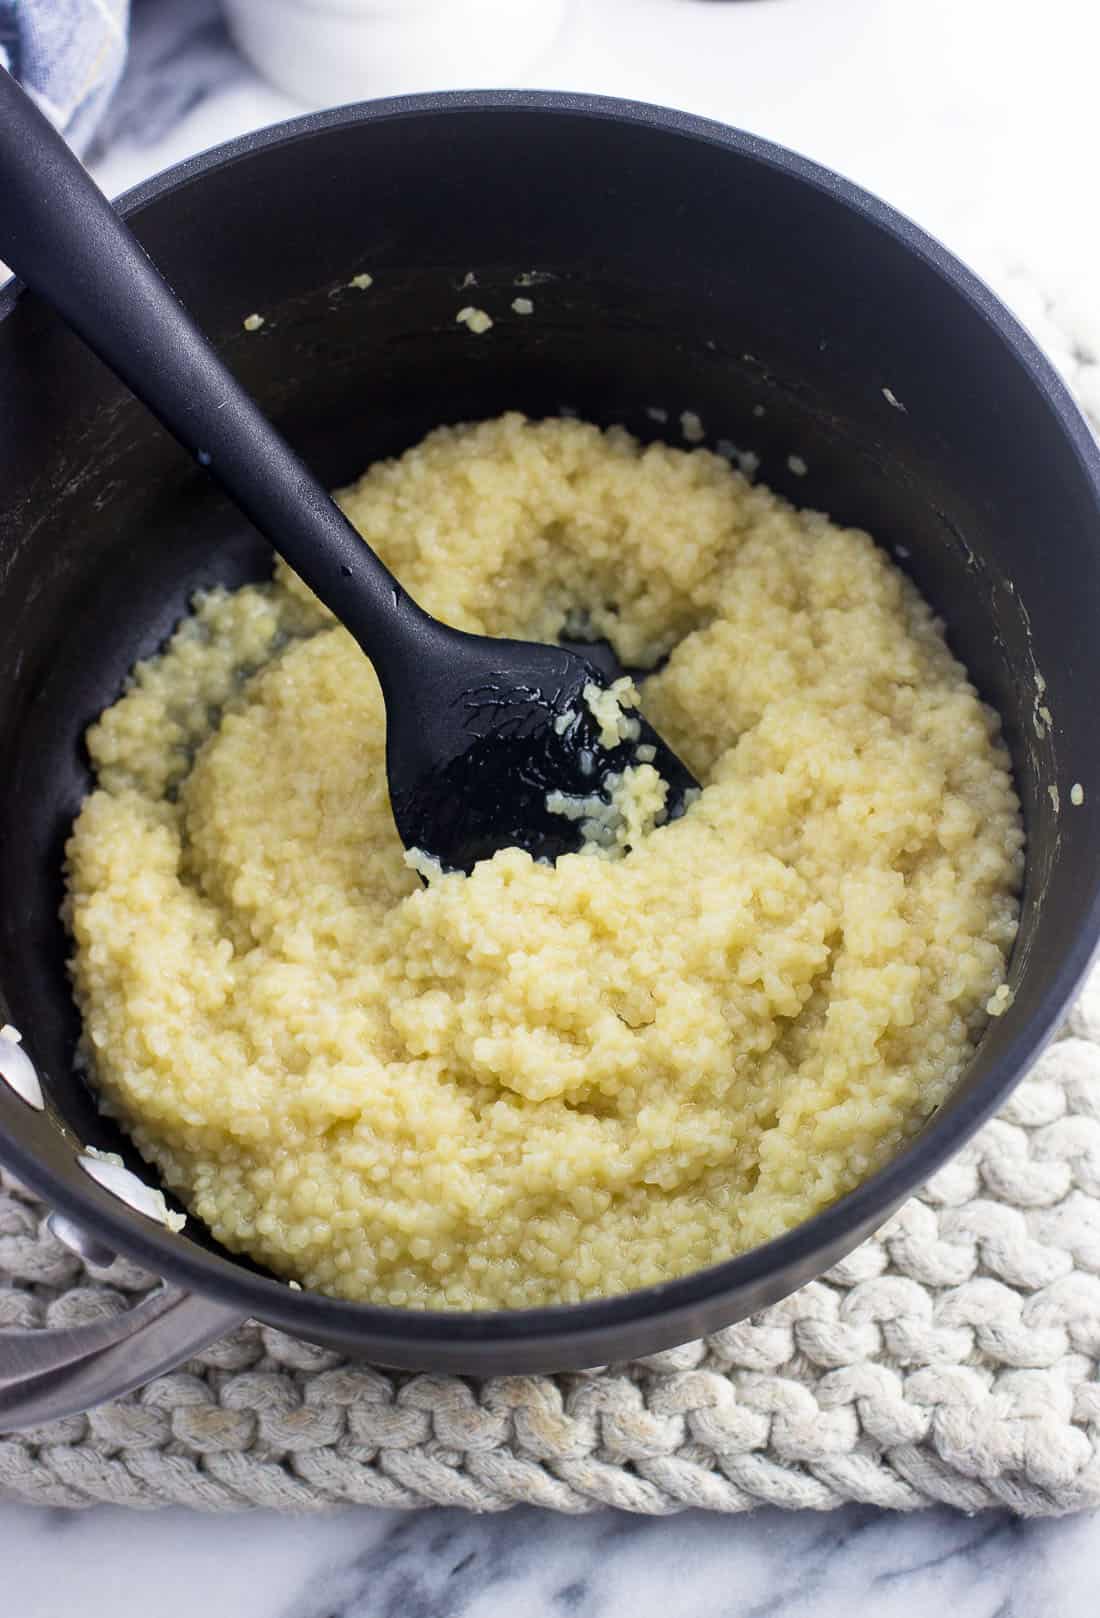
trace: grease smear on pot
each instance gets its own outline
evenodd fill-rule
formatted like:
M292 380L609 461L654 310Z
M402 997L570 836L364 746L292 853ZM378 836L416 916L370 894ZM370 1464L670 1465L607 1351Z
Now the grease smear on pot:
M642 687L645 711L704 785L681 820L637 822L632 840L539 865L509 849L464 876L432 868L424 888L399 842L386 803L382 702L372 669L350 638L284 568L270 585L204 595L161 657L143 665L87 738L98 781L68 842L68 913L88 1060L102 1097L170 1187L224 1244L315 1290L419 1308L518 1307L604 1295L681 1275L773 1237L850 1189L889 1157L951 1089L1002 992L1022 865L1021 820L996 716L981 704L926 603L869 536L795 509L709 452L640 445L623 431L515 416L438 432L397 461L376 464L340 501L352 520L430 612L467 630L552 640L581 617L630 667L661 666Z

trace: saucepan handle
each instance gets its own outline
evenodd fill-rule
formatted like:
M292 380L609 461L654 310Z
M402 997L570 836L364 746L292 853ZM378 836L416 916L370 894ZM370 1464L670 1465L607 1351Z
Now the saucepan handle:
M123 1395L180 1364L209 1343L240 1326L246 1318L236 1309L163 1282L129 1311L73 1327L33 1329L0 1329L0 1434L35 1427Z

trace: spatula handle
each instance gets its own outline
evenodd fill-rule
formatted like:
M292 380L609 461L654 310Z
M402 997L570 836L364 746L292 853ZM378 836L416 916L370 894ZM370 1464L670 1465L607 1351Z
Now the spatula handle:
M222 362L117 213L60 136L9 73L0 68L0 255L29 287L50 303L220 484L316 594L348 627L380 670L408 653L408 639L424 616L361 539L318 482Z

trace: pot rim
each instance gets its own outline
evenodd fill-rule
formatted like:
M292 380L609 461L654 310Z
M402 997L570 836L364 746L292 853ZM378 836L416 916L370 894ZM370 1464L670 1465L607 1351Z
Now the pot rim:
M256 1272L230 1255L217 1255L135 1214L90 1181L65 1183L16 1138L0 1134L0 1160L35 1193L118 1250L174 1282L300 1335L391 1345L396 1355L445 1343L452 1348L541 1342L551 1354L555 1342L592 1338L634 1322L652 1324L714 1308L721 1300L789 1270L796 1275L814 1255L849 1247L939 1169L996 1110L1047 1043L1100 946L1100 867L1089 907L1070 948L1049 975L1037 1011L1014 1033L975 1091L934 1115L919 1135L882 1169L824 1210L762 1246L675 1280L604 1299L510 1311L420 1311L349 1301L288 1288L285 1282ZM1026 373L1075 453L1092 488L1100 523L1100 450L1068 390L1028 333L981 281L934 238L875 196L821 165L749 133L679 110L616 98L554 91L495 90L429 93L356 103L287 120L207 149L124 192L116 206L127 217L218 170L251 156L346 126L459 112L518 112L579 117L647 128L732 151L811 187L869 221L917 257L985 320ZM0 321L13 311L22 290L18 281L0 288Z

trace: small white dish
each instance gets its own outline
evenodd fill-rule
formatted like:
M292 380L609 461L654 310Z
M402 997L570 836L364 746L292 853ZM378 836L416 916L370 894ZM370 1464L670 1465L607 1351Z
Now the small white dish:
M240 50L270 84L314 108L408 92L517 84L553 42L561 26L568 0L223 0L229 25Z

